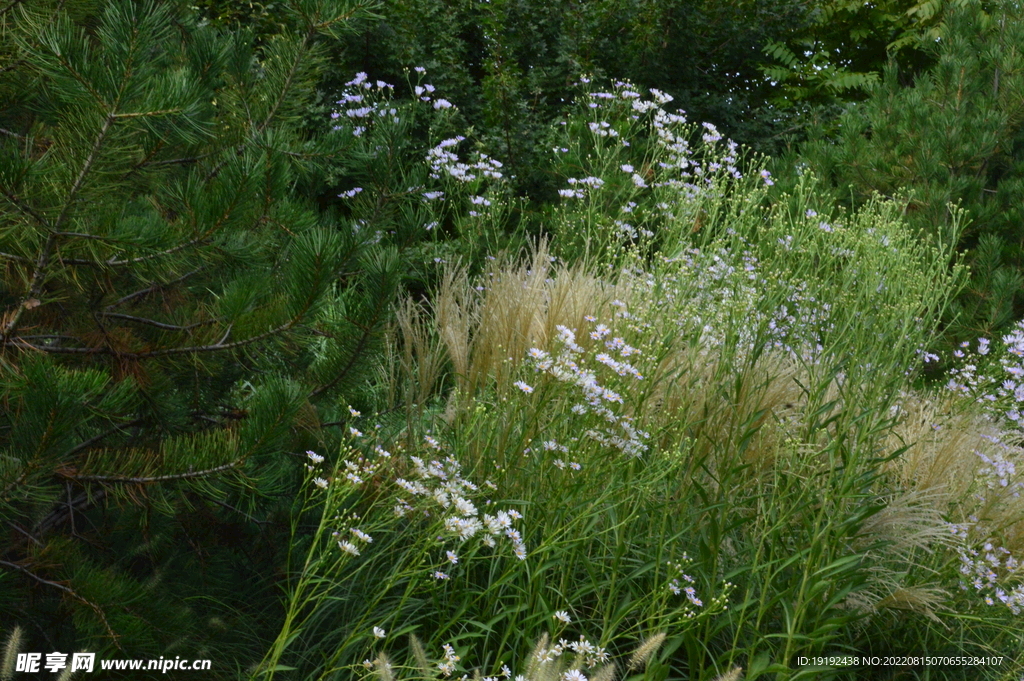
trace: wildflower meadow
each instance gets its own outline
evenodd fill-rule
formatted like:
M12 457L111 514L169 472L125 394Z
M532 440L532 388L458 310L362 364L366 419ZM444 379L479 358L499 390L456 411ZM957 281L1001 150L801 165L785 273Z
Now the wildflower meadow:
M951 245L918 238L902 221L899 200L879 199L853 213L820 202L815 177L804 175L791 193L771 195L772 173L709 124L693 126L664 93L618 82L601 90L584 77L574 112L552 132L551 168L566 184L550 214L549 235L480 258L438 249L436 288L428 299L401 302L371 412L353 410L340 451L310 453L303 513L317 530L295 538L287 620L258 677L437 679L617 679L890 678L880 661L871 671L848 660L920 655L976 660L934 665L904 663L902 672L929 678L1015 678L1023 661L1018 625L1024 590L1018 571L1021 480L1017 474L1022 335L969 341L954 356L948 384L923 384L939 319L965 277ZM503 214L501 163L449 136L423 153L430 172L409 201L431 206L423 228L429 235L445 215L476 246ZM392 107L392 87L377 83L339 104L337 133L376 142L410 112ZM422 113L444 109L431 86L414 85ZM370 190L347 193L373 202Z
M168 677L279 681L679 681L1024 679L1024 320L967 337L961 295L972 285L970 213L950 198L941 230L919 228L919 195L898 188L851 203L808 165L763 152L682 109L670 92L573 63L555 116L535 125L544 90L538 69L529 116L511 103L513 57L489 52L486 104L473 111L440 56L395 66L384 60L337 75L337 55L388 9L375 2L306 1L249 15L247 32L152 3L112 2L80 31L73 15L0 10L26 75L0 84L32 104L0 119L0 245L5 270L0 321L0 515L11 538L0 552L0 681L30 678L28 651L92 651L109 658L210 658L212 672L173 671ZM373 39L389 42L409 27L393 15ZM91 678L44 655L54 679ZM103 665L96 678L164 678L128 675ZM776 75L798 103L795 73Z

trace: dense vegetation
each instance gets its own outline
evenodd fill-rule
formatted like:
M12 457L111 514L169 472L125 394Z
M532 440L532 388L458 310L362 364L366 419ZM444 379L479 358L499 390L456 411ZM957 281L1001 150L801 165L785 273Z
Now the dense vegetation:
M0 543L0 681L21 678L17 653L94 651L99 659L211 659L210 679L431 679L467 675L525 679L1018 678L1024 669L1020 402L1024 402L1023 239L1019 217L1024 17L1015 2L612 0L585 3L329 0L247 1L15 0L0 6ZM837 665L840 656L980 657L984 664ZM98 678L150 678L97 668Z

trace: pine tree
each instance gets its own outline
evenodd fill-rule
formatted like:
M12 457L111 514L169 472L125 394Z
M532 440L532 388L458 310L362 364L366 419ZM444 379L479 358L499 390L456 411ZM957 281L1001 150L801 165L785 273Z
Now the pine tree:
M314 204L330 164L344 156L352 139L313 130L303 121L326 69L327 46L371 13L373 4L356 0L296 0L280 5L276 20L288 29L256 40L246 30L217 28L200 19L186 3L120 0L81 4L5 2L0 48L0 261L0 514L5 533L0 549L0 623L23 625L30 649L120 651L117 657L218 657L226 677L236 663L257 662L272 631L289 523L306 449L333 442L323 424L344 422L346 400L377 346L400 280L400 260L395 250L363 241Z
M1007 2L987 13L975 5L949 14L941 39L932 46L938 61L909 87L900 85L898 71L892 64L866 101L853 106L841 119L836 139L811 141L803 150L803 162L833 182L837 197L859 205L876 192L891 196L902 190L911 192L907 208L908 222L927 237L947 241L955 204L965 208L969 224L959 245L971 251L972 282L952 310L950 335L961 339L984 335L991 337L1024 312L1024 259L1021 204L1024 199L1024 103L1024 25L1020 8Z

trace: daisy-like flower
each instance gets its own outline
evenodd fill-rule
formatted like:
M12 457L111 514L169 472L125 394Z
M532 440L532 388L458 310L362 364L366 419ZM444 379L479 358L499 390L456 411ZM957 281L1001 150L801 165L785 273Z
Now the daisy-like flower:
M455 552L449 550L446 553L447 559L453 564L458 564L458 558Z
M578 669L573 669L565 672L562 676L562 681L588 681L586 676Z
M363 541L369 543L373 543L373 538L369 535L362 531L356 528L352 528L351 532L354 536Z
M358 411L350 406L348 406L348 409L350 413L353 417L357 417L361 416L361 412Z
M441 571L435 571L433 575L435 580L448 580L450 576Z
M329 482L325 479L320 477L316 477L313 481L314 484L322 489L327 489Z
M581 466L582 465L577 462L569 462L569 467L577 471L581 470Z
M537 348L531 348L528 352L529 356L535 359L543 359L547 356L547 352Z
M312 451L307 451L306 454L314 463L318 464L324 462L324 457Z
M526 560L526 550L525 545L520 543L513 546L513 552L517 559L522 560Z
M452 501L453 504L459 512L464 516L474 516L478 513L476 507L469 501L460 497L453 496Z
M373 629L373 635L377 638L384 638L386 635L386 631L382 628L374 626Z
M347 553L353 556L359 556L360 552L356 546L350 542L346 541L339 541L338 544L341 549Z
M567 612L563 610L559 610L553 614L553 618L558 620L565 624L571 623L571 619Z
M533 392L534 388L529 385L523 381L518 381L513 384L525 393L529 394Z
M350 434L354 437L360 437L364 434L352 426L349 429Z

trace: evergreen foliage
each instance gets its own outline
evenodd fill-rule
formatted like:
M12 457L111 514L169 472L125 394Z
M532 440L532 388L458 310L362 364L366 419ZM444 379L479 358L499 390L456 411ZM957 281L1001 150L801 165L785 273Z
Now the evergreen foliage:
M397 250L364 241L310 201L323 188L329 164L347 149L344 136L310 132L302 122L325 68L326 46L371 14L371 4L341 0L300 0L278 7L285 30L256 45L246 30L222 30L200 20L185 4L115 1L75 6L13 3L5 8L2 50L10 59L0 75L0 258L5 269L0 297L0 512L5 531L0 586L3 620L22 622L39 649L119 649L123 657L175 655L187 641L194 655L258 661L266 627L272 620L295 487L296 448L331 440L320 424L341 420L339 398L363 383L401 277Z
M869 99L849 109L838 123L835 138L814 140L803 148L801 160L833 183L838 198L859 206L877 192L890 197L902 189L913 192L906 208L909 224L930 238L948 242L956 204L966 210L969 224L958 246L971 251L972 282L951 311L951 335L958 337L990 336L1001 333L1022 311L1024 253L1021 249L1022 160L1021 139L1024 122L1024 56L1020 53L1024 38L1021 9L1007 2L989 14L974 6L950 14L943 37L933 45L936 65L919 76L911 87L901 85L898 67L890 63L881 82L871 89Z

